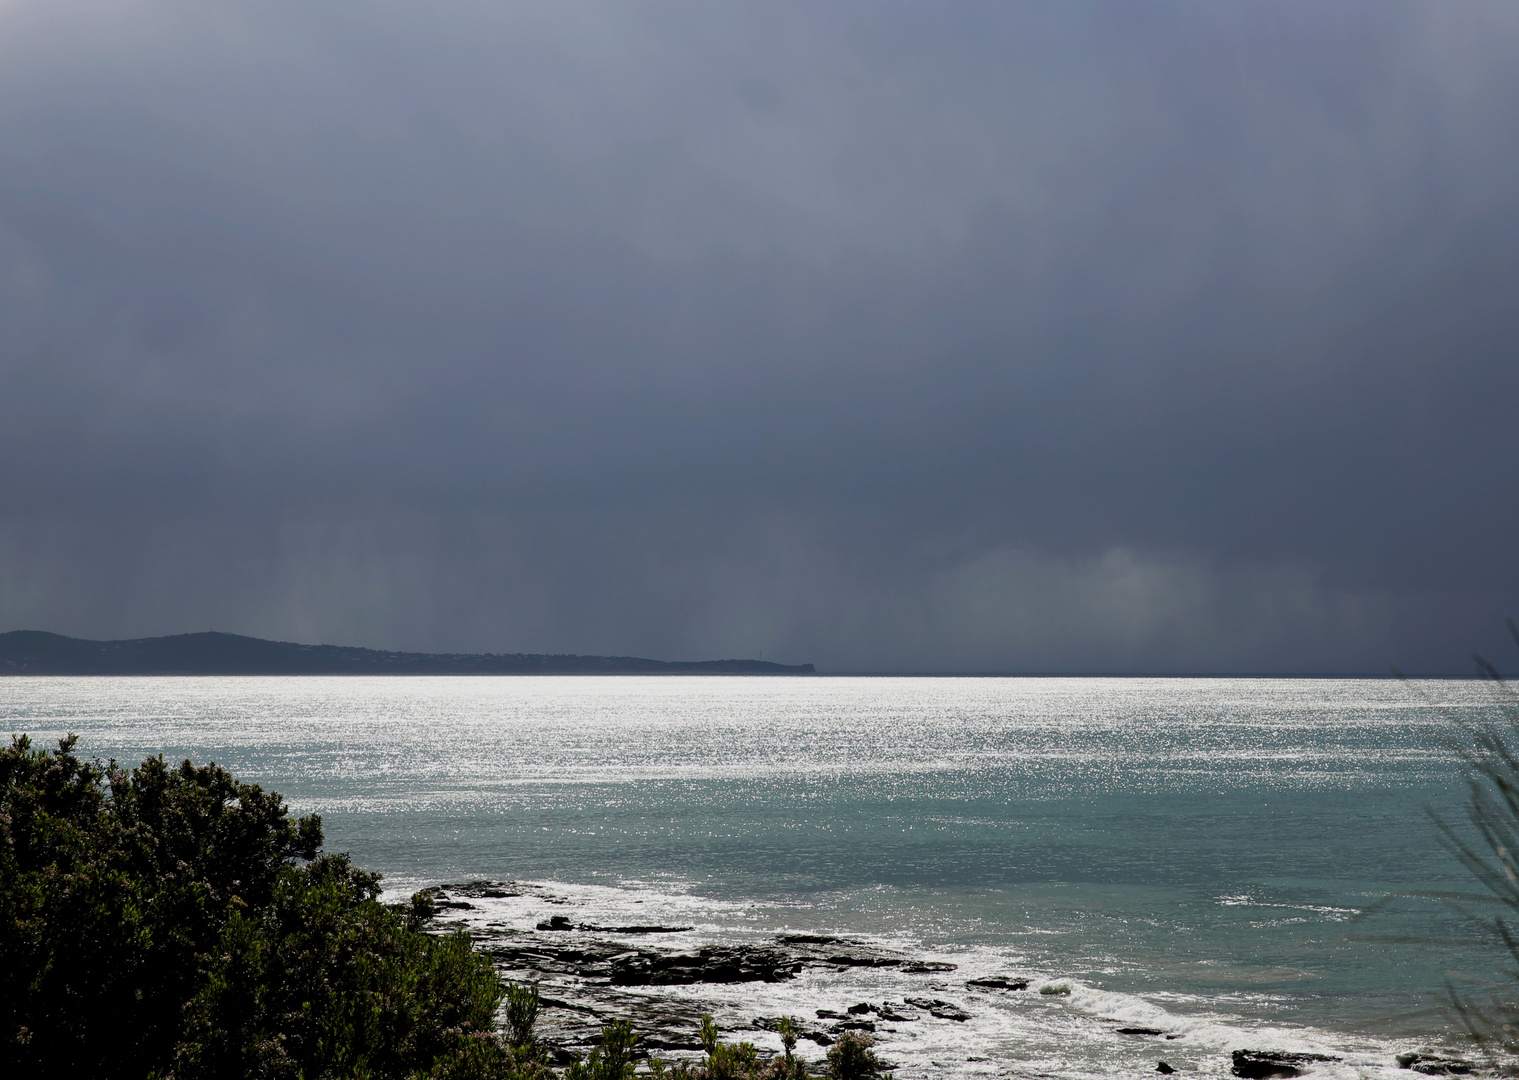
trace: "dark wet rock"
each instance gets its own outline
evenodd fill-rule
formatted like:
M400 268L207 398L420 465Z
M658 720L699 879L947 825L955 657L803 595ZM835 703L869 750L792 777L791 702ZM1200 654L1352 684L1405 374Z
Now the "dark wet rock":
M627 952L626 946L619 943L564 937L546 938L533 935L522 937L492 934L477 936L480 948L492 957L503 974L516 981L540 982L546 977L573 977L583 980L598 980L610 982L612 970L611 961Z
M793 978L803 967L792 956L779 950L763 947L737 946L709 946L692 953L663 954L645 951L630 951L610 959L611 980L614 985L686 985L696 983L780 982Z
M970 980L966 983L967 987L980 989L1017 991L1027 989L1030 984L1030 980L1023 978L989 977L985 978Z
M906 1004L920 1008L936 1018L961 1022L969 1020L971 1015L952 1003L942 1000L917 997L905 998Z
M596 1010L588 1006L540 995L540 1008L570 1010L595 1015Z
M595 982L603 981L618 985L682 985L700 983L780 982L789 980L808 967L834 967L839 954L814 952L805 948L785 949L768 946L707 946L695 951L678 952L651 948L635 948L601 937L574 935L522 935L492 927L475 931L479 947L494 957L509 978L517 971L531 980L533 973L572 976ZM877 952L875 956L889 966L901 959ZM863 966L868 957L851 955L850 967ZM547 927L560 930L564 924L548 919Z
M603 986L589 1002L569 1000L545 995L540 1000L539 1036L546 1046L583 1052L598 1044L603 1026L615 1020L630 1020L640 1035L640 1046L652 1050L694 1051L701 1048L697 1032L701 1008L694 1003L650 999Z
M1469 1075L1476 1071L1477 1067L1474 1063L1462 1059L1414 1052L1396 1055L1396 1060L1399 1067L1427 1075L1437 1076L1454 1075Z
M853 942L817 935L779 935L774 940L778 946L795 955L797 961L807 966L829 966L837 969L858 968L894 968L903 972L920 974L953 971L957 965L918 960L887 949L860 942Z
M860 952L853 953L841 953L828 956L825 960L831 964L843 967L863 966L868 967L894 967L904 964L901 958L877 955Z
M645 1050L696 1051L704 1048L695 1030L694 1022L691 1031L677 1030L667 1028L654 1030L646 1034L640 1034L639 1045Z
M820 1009L814 1013L820 1019L831 1019L838 1020L845 1019L846 1015L832 1010Z
M1167 1075L1173 1074L1178 1070L1164 1061L1159 1061L1155 1071L1162 1074Z
M1158 1036L1166 1034L1165 1030L1150 1027L1134 1026L1120 1027L1116 1029L1117 1034L1136 1036Z
M1237 1050L1232 1053L1232 1073L1246 1080L1265 1080L1269 1078L1302 1076L1312 1064L1340 1061L1338 1057L1307 1053Z
M487 902L496 895L529 897L535 904L564 904L568 902L531 883L474 882L428 889L436 901L462 902L469 896L476 911L460 908L458 918L441 918L432 925L438 932L466 928L505 980L538 986L542 998L538 1033L547 1050L584 1055L598 1043L604 1024L627 1019L640 1034L640 1046L649 1051L699 1052L698 1024L702 1013L714 1013L719 1026L730 1025L726 1038L742 1037L731 1026L749 1029L749 1018L731 1015L743 999L740 991L726 1008L703 995L696 999L660 994L658 987L785 982L810 969L821 973L876 968L925 974L954 970L954 965L927 961L864 941L828 935L789 934L750 944L677 946L650 935L682 932L689 928L648 924L605 926L576 921L571 912L544 918L535 930L496 922ZM907 1022L923 1018L911 1005L861 1002L847 1012L819 1013L819 1020L797 1021L798 1037L828 1048L847 1030L874 1031L882 1021ZM969 1016L951 1003L932 999L926 1011L942 1019L963 1020ZM779 1019L754 1021L754 1026L774 1030Z
M445 886L448 890L464 896L476 899L493 898L512 898L525 894L512 883L482 880Z
M477 910L476 905L472 904L467 901L462 901L444 898L440 899L434 899L433 903L435 908L439 910Z
M857 1031L876 1032L876 1025L874 1021L866 1020L851 1019L841 1021L832 1025L831 1031L840 1033L853 1030Z
M536 930L549 932L572 931L629 935L643 935L688 932L694 928L689 926L641 925L615 926L608 927L585 923L573 923L567 916L555 915L549 919L536 924Z

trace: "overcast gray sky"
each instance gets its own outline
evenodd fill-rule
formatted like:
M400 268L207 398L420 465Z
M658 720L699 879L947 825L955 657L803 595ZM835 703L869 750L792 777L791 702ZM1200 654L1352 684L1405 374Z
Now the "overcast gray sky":
M0 0L0 626L114 638L214 628L285 639L432 650L571 652L813 661L825 670L1228 671L1468 670L1474 648L1507 662L1501 618L1519 607L1519 4L1488 2L700 3L335 0Z

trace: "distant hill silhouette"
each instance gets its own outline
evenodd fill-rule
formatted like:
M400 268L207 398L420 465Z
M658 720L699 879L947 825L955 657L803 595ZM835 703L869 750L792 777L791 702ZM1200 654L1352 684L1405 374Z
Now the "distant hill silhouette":
M21 630L0 634L0 674L102 675L409 674L813 674L813 664L793 665L742 659L667 662L640 658L543 654L408 653L329 645L304 645L215 632L108 641L79 639L42 631Z

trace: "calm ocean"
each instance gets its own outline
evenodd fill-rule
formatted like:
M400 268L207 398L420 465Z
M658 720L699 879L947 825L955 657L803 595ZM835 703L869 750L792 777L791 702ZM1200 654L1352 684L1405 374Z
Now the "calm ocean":
M586 921L680 919L711 940L753 939L782 930L856 933L961 967L937 982L874 969L771 986L691 988L727 1016L797 1013L919 993L956 1001L973 1019L906 1025L890 1044L901 1076L989 1075L1132 1076L1165 1060L1181 1070L1222 1076L1233 1048L1319 1050L1346 1059L1315 1072L1326 1077L1395 1076L1393 1052L1436 1043L1445 1024L1433 1010L1447 971L1486 973L1484 952L1446 940L1405 945L1376 938L1449 939L1461 929L1429 903L1409 900L1356 924L1355 912L1393 891L1465 884L1425 809L1460 816L1460 775L1436 740L1448 719L1409 687L1391 680L1273 679L557 677L479 678L11 678L0 679L3 726L44 742L77 731L83 753L134 763L150 753L215 761L324 817L329 849L346 850L403 894L423 884L485 877L542 882L583 909ZM1420 682L1436 700L1472 712L1489 701L1480 682ZM1025 993L972 993L963 983L985 973L1033 978ZM528 927L544 914L522 899L492 915ZM1161 1029L1179 1038L1121 1036L1114 1021Z

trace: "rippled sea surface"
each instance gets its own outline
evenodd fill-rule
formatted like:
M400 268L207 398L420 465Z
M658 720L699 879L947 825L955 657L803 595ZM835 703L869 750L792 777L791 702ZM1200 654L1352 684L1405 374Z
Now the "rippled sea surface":
M1440 705L1474 715L1489 702L1482 683L1315 679L546 677L458 678L0 678L0 713L9 729L45 741L76 731L84 753L132 763L149 754L216 761L324 818L329 849L346 850L403 894L422 884L486 877L550 883L591 915L667 911L716 941L801 929L858 933L961 965L932 992L968 1006L971 1022L919 1025L892 1044L901 1075L1131 1075L1163 1058L1184 1070L1223 1073L1231 1048L1317 1049L1345 1058L1324 1076L1396 1075L1391 1052L1437 1043L1445 1027L1433 1008L1447 971L1487 973L1483 951L1458 942L1462 928L1430 904L1407 898L1359 922L1355 913L1394 892L1464 885L1462 873L1440 846L1428 810L1460 817L1460 775L1438 741L1450 720ZM832 983L753 988L756 1013L912 994L903 977L875 972ZM1028 994L973 994L962 984L979 973L1031 976ZM1115 1021L1163 1028L1173 1040L1116 1035Z

